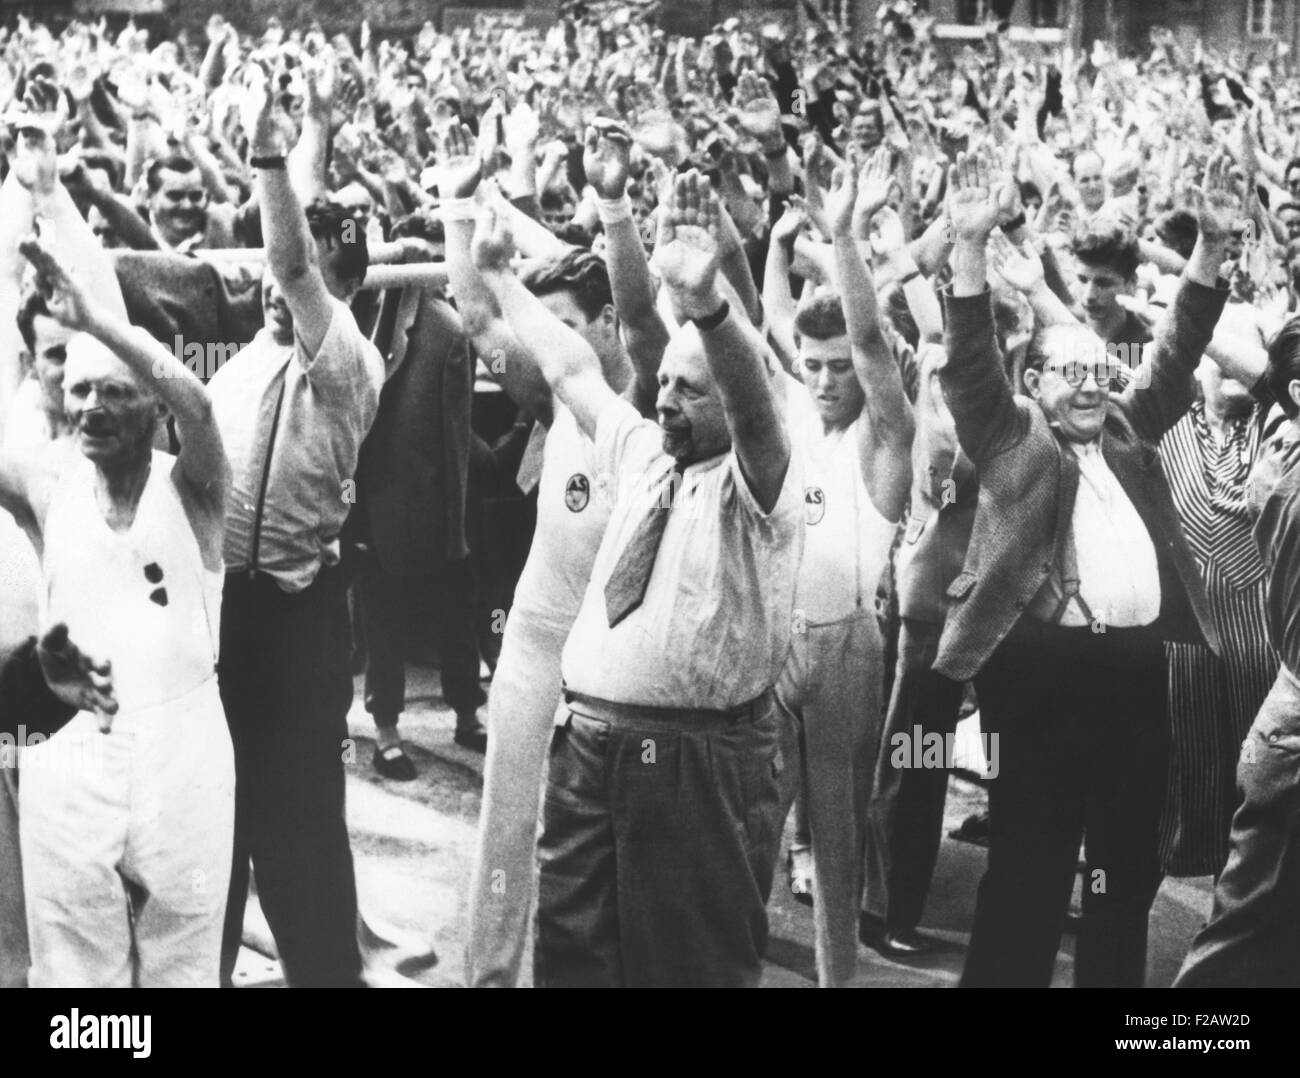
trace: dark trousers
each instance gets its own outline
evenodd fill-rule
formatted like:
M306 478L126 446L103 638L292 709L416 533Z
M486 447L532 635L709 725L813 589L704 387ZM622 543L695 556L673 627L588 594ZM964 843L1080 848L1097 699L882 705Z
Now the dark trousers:
M940 845L948 778L947 768L898 768L891 763L894 735L905 734L909 741L932 733L945 737L956 729L964 686L932 670L943 625L903 618L899 637L897 667L868 810L864 911L883 922L891 932L911 931L920 923Z
M657 721L642 714L609 721L569 711L565 726L556 728L551 745L542 834L538 843L539 895L534 979L537 987L756 987L769 932L765 906L771 890L776 844L771 834L778 795L777 717L769 696L742 719L708 721L697 714L690 723Z
M1169 747L1165 647L1154 628L1124 629L1059 628L1023 617L976 677L982 733L999 739L1000 773L989 784L990 838L987 870L979 888L972 936L961 983L965 986L1048 986L1066 918L1081 836L1086 835L1086 871L1082 892L1083 916L1075 956L1075 986L1141 986L1144 982L1149 911L1159 886L1158 825L1166 784Z
M1300 845L1300 683L1284 666L1243 743L1236 774L1242 800L1233 819L1228 861L1217 881L1211 920L1198 934L1174 987L1295 987L1300 985Z
M344 806L344 755L352 687L348 664L350 646L345 574L339 568L325 568L305 591L287 594L269 576L234 572L226 576L223 600L219 684L235 751L236 799L234 858L222 953L222 983L228 983L240 945L251 858L261 903L275 939L289 985L295 987L359 986L361 965L356 936L357 898Z
M374 553L368 550L358 553L359 574L356 587L366 651L365 706L378 725L395 725L405 706L405 659L412 634L410 612L413 586L429 579L392 576L382 570ZM474 576L468 559L447 565L432 576L437 595L436 627L444 699L457 716L474 714L487 700L479 678L479 652L474 634L469 629L474 617Z

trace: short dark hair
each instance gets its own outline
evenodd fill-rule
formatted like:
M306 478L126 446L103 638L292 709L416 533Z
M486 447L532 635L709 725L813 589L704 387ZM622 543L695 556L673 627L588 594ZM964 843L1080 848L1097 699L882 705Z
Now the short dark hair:
M407 238L417 238L436 245L445 245L445 225L440 217L426 210L417 210L399 219L394 223L392 235L394 239Z
M172 154L165 157L153 160L149 165L146 174L148 190L152 194L158 191L162 184L161 172L166 171L184 173L197 172L197 167L191 159L181 154Z
M52 317L44 294L38 289L32 288L24 295L17 314L17 325L28 352L34 357L36 351L34 321L37 316Z
M1266 375L1267 385L1287 416L1293 419L1300 413L1300 406L1289 396L1288 387L1293 380L1300 380L1300 315L1288 320L1268 343Z
M881 297L882 301L881 305L895 331L914 349L919 345L920 333L902 287L894 284Z
M1161 241L1184 258L1190 258L1199 233L1199 226L1197 216L1187 209L1176 208L1168 211L1158 217L1154 225L1156 234Z
M1087 266L1113 269L1127 280L1134 276L1140 261L1140 250L1137 238L1132 232L1115 223L1099 222L1086 227L1075 236L1072 247L1075 257Z
M366 231L362 224L348 208L324 199L318 199L306 206L305 213L311 234L315 240L328 240L338 253L338 271L346 281L364 281L369 265L369 258Z
M562 242L578 248L590 249L594 238L590 232L575 221L570 221L551 230L553 234Z
M522 276L521 281L536 297L561 292L569 292L589 322L597 318L605 307L613 305L612 290L605 262L601 257L585 250L575 248L562 255L552 257L530 267Z
M847 326L841 300L838 294L821 294L797 310L793 326L796 342L805 337L820 340L830 340L847 334Z

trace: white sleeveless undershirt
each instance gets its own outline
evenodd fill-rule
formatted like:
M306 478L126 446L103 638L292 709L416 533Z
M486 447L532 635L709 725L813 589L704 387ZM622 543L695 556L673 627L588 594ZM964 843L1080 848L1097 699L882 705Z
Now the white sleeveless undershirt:
M803 452L805 468L805 547L799 575L795 607L810 624L824 624L842 620L859 611L873 611L877 586L887 562L897 526L884 518L872 503L862 475L858 433L861 416L846 429L824 433L820 418L814 415L792 428Z
M121 533L111 530L95 500L93 463L79 456L56 482L45 521L43 569L47 623L66 622L75 644L95 659L111 659L116 693L124 713L169 702L193 690L214 676L223 573L204 568L199 546L171 476L177 458L155 450L150 473L130 529Z

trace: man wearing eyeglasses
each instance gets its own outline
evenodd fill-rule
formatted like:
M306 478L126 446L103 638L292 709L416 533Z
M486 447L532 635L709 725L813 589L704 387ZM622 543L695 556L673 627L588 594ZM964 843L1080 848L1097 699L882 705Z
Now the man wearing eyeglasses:
M990 787L990 866L980 886L963 986L1049 985L1066 916L1081 835L1087 837L1082 924L1074 963L1077 986L1140 986L1144 979L1148 912L1161 879L1156 837L1169 753L1164 640L1189 640L1219 647L1199 574L1182 532L1154 445L1193 404L1193 373L1228 297L1217 272L1242 209L1224 158L1212 161L1198 193L1200 233L1171 311L1147 349L1142 370L1121 392L1119 363L1087 328L1073 323L1039 330L1031 344L1025 380L1028 397L1016 396L1002 373L986 282L985 244L1009 194L991 188L989 162L975 155L958 159L949 206L956 240L943 385L961 447L980 470L981 495L964 569L947 591L952 601L934 669L955 680L975 679L984 734L998 739L1002 770Z

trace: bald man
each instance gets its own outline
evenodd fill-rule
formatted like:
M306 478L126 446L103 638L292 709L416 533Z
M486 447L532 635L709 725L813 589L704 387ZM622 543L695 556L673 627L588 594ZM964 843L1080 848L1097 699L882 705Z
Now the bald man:
M80 646L111 663L120 711L111 718L103 707L80 712L48 742L24 751L20 831L26 878L32 986L149 987L216 986L233 829L233 756L214 673L222 577L221 544L229 469L205 388L169 351L89 295L43 246L27 241L20 249L35 269L51 315L71 330L63 384L64 406L79 454L0 453L0 501L42 549L46 618L65 623ZM183 447L178 458L151 449L156 429L170 412ZM76 768L45 766L70 751L94 765Z

